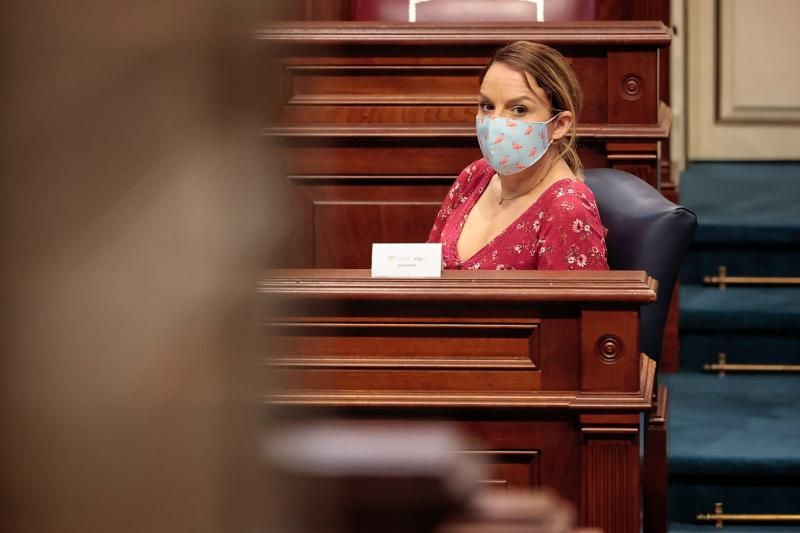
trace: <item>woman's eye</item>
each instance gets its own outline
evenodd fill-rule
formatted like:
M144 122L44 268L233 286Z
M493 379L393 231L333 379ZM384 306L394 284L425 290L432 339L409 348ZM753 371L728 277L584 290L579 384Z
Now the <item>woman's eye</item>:
M516 106L512 108L511 107L511 111L514 115L518 116L522 116L528 113L528 111L526 107L522 106Z
M492 104L485 102L481 102L480 104L479 102L479 107L480 111L485 112L489 112L493 111L494 107Z

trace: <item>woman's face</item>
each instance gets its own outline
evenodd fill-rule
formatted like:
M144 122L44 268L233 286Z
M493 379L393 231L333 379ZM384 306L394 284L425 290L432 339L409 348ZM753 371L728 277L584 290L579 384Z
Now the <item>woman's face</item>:
M533 77L516 70L502 63L497 63L492 64L486 73L479 93L479 116L496 116L516 119L527 122L546 122L552 118L555 113L552 109L546 94ZM568 111L562 111L556 120L550 124L551 138L557 139L567 133L572 121L572 114Z
M487 116L498 116L517 119L529 122L550 120L552 114L549 102L543 89L539 87L535 79L529 76L527 83L524 74L502 63L495 63L488 69L481 86L479 97L479 114Z

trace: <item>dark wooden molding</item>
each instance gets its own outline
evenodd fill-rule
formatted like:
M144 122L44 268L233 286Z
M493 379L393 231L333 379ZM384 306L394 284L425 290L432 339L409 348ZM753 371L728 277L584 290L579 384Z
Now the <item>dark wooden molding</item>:
M368 269L280 269L267 271L257 285L258 293L285 297L298 296L321 298L337 298L356 295L363 299L405 300L433 298L449 301L551 301L588 302L592 301L648 303L655 300L657 281L644 272L636 271L595 272L591 271L509 271L505 272L485 271L477 273L466 271L445 271L440 279L401 279L371 278Z
M369 369L438 370L536 370L535 365L528 361L517 359L484 359L464 357L440 358L435 359L403 358L396 357L376 358L354 357L347 358L337 357L293 357L289 358L273 357L265 365L271 368L302 368L309 369L332 368L341 368L367 370Z
M260 130L263 136L274 138L443 138L475 138L475 124L322 124L306 125L292 124L267 125ZM584 139L595 139L601 141L653 139L662 140L668 137L671 125L672 116L671 109L662 102L659 107L658 123L653 125L633 124L629 125L595 124L588 123L580 124L577 128L578 137Z
M654 403L647 421L647 432L645 436L645 447L644 460L642 464L642 487L644 524L644 531L648 533L666 533L668 529L669 515L667 506L668 498L668 466L667 459L668 437L668 390L666 386L659 384L657 394L654 399Z
M379 124L320 124L318 125L280 125L263 127L261 131L262 135L274 138L307 138L312 137L325 138L475 138L475 125L444 124L440 125L406 124L391 125ZM601 140L651 139L662 140L669 135L671 118L667 112L660 122L654 126L634 125L583 124L577 127L578 137Z
M364 349L369 355L354 357L339 353L320 356L315 352L287 356L276 353L264 364L271 368L388 370L521 370L534 371L539 369L539 335L540 321L529 321L525 322L500 320L489 322L396 321L382 322L374 321L334 322L308 321L302 322L278 321L267 324L274 337L287 338L299 334L306 336L316 334L326 339L333 337L363 342L364 337L372 336L381 338L380 346L365 344ZM402 344L409 338L417 335L462 337L467 340L444 351L431 351L430 345L388 354L384 349L392 344L391 338ZM477 338L483 339L481 344L469 344ZM503 342L508 340L516 341L513 347Z
M433 182L444 182L449 185L453 182L455 178L452 174L432 175L409 174L397 175L381 175L377 174L369 175L314 175L306 174L288 175L285 177L291 182L299 183L320 182L367 182L371 181L386 182L399 182L410 181Z
M649 417L648 422L651 427L659 426L663 427L666 423L668 414L669 396L668 388L664 385L658 385L657 390L658 392L655 398L652 410Z
M551 391L521 392L499 392L492 393L476 391L459 392L443 391L430 392L408 391L347 390L307 390L299 389L288 391L272 392L262 395L261 399L265 404L291 406L378 409L385 414L387 409L412 409L434 410L439 408L476 410L503 409L563 409L577 413L595 410L599 412L636 413L647 410L651 407L656 368L655 362L642 355L639 391L630 393L555 392ZM605 433L614 433L613 426ZM589 433L603 431L589 429Z
M256 40L279 44L305 43L347 45L352 44L410 45L451 43L455 39L465 45L484 44L502 44L518 40L530 40L550 45L565 46L572 45L601 44L607 46L622 46L641 45L668 47L671 41L671 30L660 21L635 21L548 23L529 23L525 24L507 23L395 23L335 21L274 23L256 30L253 35Z
M638 412L651 409L657 364L642 353L639 376L639 390L632 393L610 393L534 391L529 393L510 392L506 393L456 392L438 391L434 393L406 391L391 392L379 391L337 391L299 390L269 393L262 396L262 400L269 404L293 406L316 406L390 408L436 408L440 407L455 408L555 408L579 411L596 410L604 412Z

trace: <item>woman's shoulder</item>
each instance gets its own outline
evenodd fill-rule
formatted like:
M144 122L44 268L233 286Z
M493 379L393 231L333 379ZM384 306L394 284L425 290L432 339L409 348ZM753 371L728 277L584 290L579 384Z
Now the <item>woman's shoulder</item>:
M493 168L489 166L488 162L483 158L472 162L463 169L457 178L457 182L461 183L463 187L469 185L475 186L483 181L488 177L491 177L495 172Z
M463 203L469 197L481 186L487 182L495 172L484 159L480 159L471 163L461 171L451 188L448 195L452 201L459 200Z
M548 192L549 200L548 204L562 204L566 202L573 204L577 204L587 209L597 211L596 201L591 189L582 180L575 178L562 178L551 185Z

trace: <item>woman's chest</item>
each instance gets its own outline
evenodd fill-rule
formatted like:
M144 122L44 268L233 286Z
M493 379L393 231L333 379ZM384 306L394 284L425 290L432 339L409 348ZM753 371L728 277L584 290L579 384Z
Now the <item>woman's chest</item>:
M505 233L515 231L515 223L523 221L525 212L531 206L503 206L485 199L481 198L471 211L465 214L462 227L457 239L457 248L459 257L466 259L472 257L483 248L491 244Z
M541 228L541 222L537 210L531 209L520 214L488 223L483 227L476 223L474 228L470 229L472 221L481 222L481 217L462 217L461 223L453 225L450 237L443 250L443 259L445 268L469 269L519 270L537 269L537 237Z

